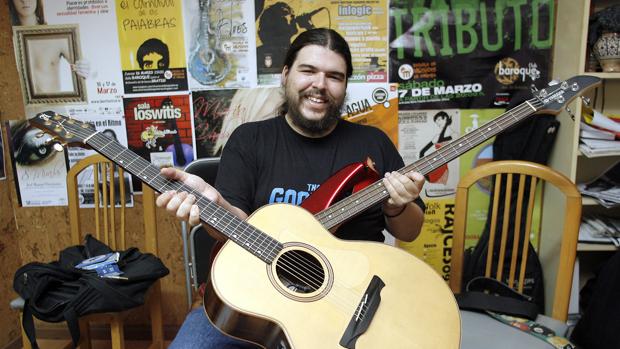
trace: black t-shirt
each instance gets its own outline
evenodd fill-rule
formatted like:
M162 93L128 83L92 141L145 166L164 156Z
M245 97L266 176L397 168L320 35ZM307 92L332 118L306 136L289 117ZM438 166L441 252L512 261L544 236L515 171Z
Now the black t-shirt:
M243 124L234 131L224 148L219 167L216 183L216 187L228 202L249 214L266 204L283 202L298 205L332 175L340 169L352 163L361 162L370 157L375 164L375 168L382 176L385 172L398 170L404 166L403 161L390 139L379 129L340 120L333 132L323 138L308 138L297 133L288 125L283 115L267 120ZM385 223L380 204L376 205L340 227L336 233L338 237L345 239L383 241L384 237L382 233ZM417 203L423 207L423 203L419 199Z

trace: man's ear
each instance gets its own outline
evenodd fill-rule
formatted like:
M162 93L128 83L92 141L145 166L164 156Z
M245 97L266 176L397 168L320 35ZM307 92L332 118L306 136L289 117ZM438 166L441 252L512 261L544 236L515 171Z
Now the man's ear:
M287 78L288 74L289 71L288 66L284 66L281 75L281 85L285 85L286 83Z

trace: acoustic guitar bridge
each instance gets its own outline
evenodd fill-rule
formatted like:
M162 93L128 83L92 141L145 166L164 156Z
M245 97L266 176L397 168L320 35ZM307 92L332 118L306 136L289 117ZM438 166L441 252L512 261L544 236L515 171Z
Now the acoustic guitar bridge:
M380 293L385 284L376 274L372 279L357 307L355 312L351 318L349 323L339 343L343 347L351 349L354 349L357 338L361 335L366 332L375 314L381 300Z

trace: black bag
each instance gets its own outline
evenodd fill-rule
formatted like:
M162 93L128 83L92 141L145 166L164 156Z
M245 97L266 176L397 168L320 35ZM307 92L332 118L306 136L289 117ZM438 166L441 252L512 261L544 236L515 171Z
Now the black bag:
M52 322L66 321L75 347L80 339L78 317L93 313L112 312L125 310L144 304L146 291L156 281L170 272L158 257L148 253L141 253L136 247L119 252L118 268L123 272L122 279L100 278L95 271L88 271L75 268L77 264L88 258L113 252L110 248L90 235L86 235L84 246L80 245L69 247L60 252L59 260L49 263L32 262L21 267L15 272L13 288L25 301L23 312L22 326L34 348L38 348L36 341L33 316L43 321Z
M537 115L498 135L493 144L493 160L523 160L546 164L548 160L557 135L560 123L556 120L554 115ZM531 299L538 307L540 313L544 312L544 290L543 271L538 255L528 239L529 244L523 293ZM463 286L475 277L484 275L489 240L490 222L487 221L477 245L465 251L463 273ZM508 284L508 274L512 252L512 244L516 222L508 222L509 226L504 262L503 283ZM506 186L502 183L500 196L501 200L498 204L498 218L496 236L501 236L501 227L504 208L504 199L507 195L511 195L511 202L516 203L517 193L515 189L510 193L506 193ZM520 97L513 100L509 109L522 102L526 98ZM500 239L496 239L493 251L498 254ZM525 195L529 195L529 185L526 185ZM489 213L494 205L492 199L489 205ZM495 264L492 269L492 274L497 273ZM511 211L516 210L516 204L511 205ZM525 216L520 227L525 227ZM521 263L519 255L517 266ZM510 214L511 220L514 215Z
M620 323L619 319L620 309L620 252L616 252L605 264L593 280L588 282L580 294L584 297L584 291L591 291L591 295L587 298L587 304L584 304L583 314L577 323L571 335L571 340L575 342L579 347L586 349L620 348Z

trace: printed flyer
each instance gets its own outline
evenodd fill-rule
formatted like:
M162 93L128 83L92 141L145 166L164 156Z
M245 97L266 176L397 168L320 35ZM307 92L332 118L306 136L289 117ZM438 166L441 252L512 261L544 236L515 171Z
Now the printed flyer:
M187 60L189 87L193 91L217 88L239 88L256 86L257 82L256 66L254 56L255 52L254 15L254 2L247 0L190 0L183 2L184 8L186 46L189 50Z
M529 92L530 86L545 87L549 79L551 51L553 42L555 4L553 0L509 2L499 0L445 3L439 2L425 3L402 0L390 1L390 82L399 82L399 109L478 108L500 108L508 105L516 92Z
M119 0L116 4L117 23L124 88L125 94L182 91L188 89L183 27L182 6L182 1L141 1Z
M195 159L192 137L192 123L190 111L190 99L188 94L181 94L177 95L151 96L124 98L125 122L127 133L128 148L158 167L168 167L172 166L182 168ZM141 183L134 177L134 189L141 188Z
M435 165L441 163L443 159L434 159L433 153L452 140L459 138L460 110L456 109L446 109L444 110L399 110L399 150L406 164L411 164L423 158L425 162L421 162L420 171L435 168L432 172L428 173L428 179L421 194L421 198L431 198L450 197L454 195L457 182L460 177L458 158L440 166Z
M279 108L283 102L283 90L279 87L261 87L249 89L208 90L192 92L195 137L197 158L212 157L220 156L222 150L233 131L240 125L246 122L262 120L273 117L277 114Z
M114 0L82 1L46 1L38 16L37 25L24 27L14 27L14 40L17 48L24 47L23 56L18 49L18 65L24 76L23 82L26 105L59 104L78 106L89 113L97 114L112 109L121 110L123 90L118 40L101 40L100 34L105 30L113 38L117 38ZM36 68L47 63L56 67L57 71L50 70L40 71ZM36 54L34 49L48 50L53 47L59 54L51 54L47 51ZM14 16L13 25L21 23Z
M451 258L451 253L454 223L454 215L455 209L454 198L446 198L442 199L436 199L426 202L425 220L420 235L412 242L397 241L397 245L407 251L411 253L425 262L435 270L444 280L448 281L450 276Z
M88 117L82 116L75 119L94 125L97 131L118 142L123 146L127 146L127 137L124 119L121 117L103 117L100 115ZM93 167L86 167L78 176L78 195L80 202L80 207L94 207L95 192ZM91 155L97 154L96 151L84 148L68 147L69 166L73 167L75 163ZM107 178L109 184L111 176L114 178L115 188L119 188L120 174L119 166L114 165L113 168L108 168L105 173L100 172L98 175L100 196L102 199L103 179ZM131 176L128 172L124 172L125 202L125 207L133 207L133 192ZM120 207L121 201L120 189L115 189L115 204Z
M350 84L347 88L347 96L343 110L343 118L349 121L376 127L384 131L396 146L398 146L398 103L397 94L398 88L396 84L378 83L368 84Z
M66 185L67 165L66 157L67 152L63 151L58 152L50 141L51 135L45 134L41 137L36 137L41 131L29 125L26 120L8 121L8 141L10 145L11 160L13 164L15 184L20 206L25 207L48 206L66 206L68 202Z
M276 0L257 1L256 14L256 60L259 85L278 85L286 53L290 44L295 38L300 33L313 28L331 28L340 33L348 42L351 49L353 68L353 75L348 82L387 82L387 64L388 50L386 42L388 36L387 13L387 0L361 0L354 3L328 0L310 1L295 0L284 2Z

